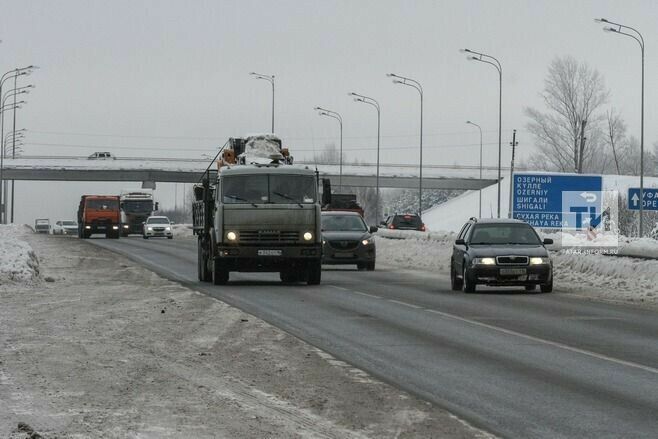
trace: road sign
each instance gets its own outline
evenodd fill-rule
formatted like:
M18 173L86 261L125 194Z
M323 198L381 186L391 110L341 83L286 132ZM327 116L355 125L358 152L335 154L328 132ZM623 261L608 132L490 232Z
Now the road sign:
M535 227L563 229L580 229L590 224L596 226L600 220L602 200L602 177L586 175L550 174L523 174L514 174L513 183L513 218L522 219Z
M652 188L643 188L643 210L654 211L658 211L658 189ZM627 206L629 210L640 210L640 188L629 188L628 193L628 206Z

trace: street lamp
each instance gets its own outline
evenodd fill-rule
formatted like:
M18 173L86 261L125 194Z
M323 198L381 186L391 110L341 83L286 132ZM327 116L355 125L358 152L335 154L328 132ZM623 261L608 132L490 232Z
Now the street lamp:
M422 217L422 168L423 146L423 90L421 85L417 80L391 73L385 75L394 78L392 83L409 86L417 90L420 96L420 149L419 172L419 208L418 215Z
M478 128L480 136L480 143L479 166L479 179L482 180L482 165L483 167L482 159L482 155L483 151L482 146L483 145L482 140L482 131L481 126L471 121L466 121L466 123L474 126ZM480 187L479 192L479 216L481 219L482 213L482 190Z
M477 61L492 65L497 69L499 76L499 116L498 139L498 177L497 200L497 217L500 218L501 194L501 170L502 148L502 66L498 60L492 56L465 48L460 50L462 52L472 54L468 56L467 60Z
M342 191L342 175L343 153L343 123L341 115L337 112L322 108L323 107L314 107L314 111L315 110L319 111L319 116L326 116L335 119L339 122L340 132L340 140L339 163L339 192Z
M250 72L250 76L251 75L256 79L266 80L267 81L271 83L272 89L272 114L271 131L273 135L274 133L274 90L275 92L274 82L275 76L273 75L269 75L261 74L254 72Z
M380 105L375 99L359 94L351 92L347 95L353 96L355 102L359 102L373 106L377 111L377 149L376 172L376 197L375 214L376 222L378 223L380 219L379 210L380 187L379 183L380 165L380 122L381 116Z
M19 76L26 76L39 67L32 65L24 67L14 69L4 73L0 78L0 101L3 95L2 90L5 81L11 78L15 79ZM4 217L6 220L6 209L4 209L3 199L4 185L3 173L4 167L4 145L0 150L0 223L2 223L2 216L4 212ZM5 108L2 102L0 102L0 112L4 113ZM14 103L13 109L20 108L15 101ZM4 134L0 131L0 138L1 140ZM6 198L4 202L6 205Z
M639 31L631 27L610 21L604 18L600 18L593 20L598 23L606 23L610 25L603 28L604 31L618 34L630 37L637 41L641 50L641 128L640 151L640 204L639 213L640 217L639 226L639 236L643 237L643 206L644 202L643 193L644 186L643 182L644 174L644 70L645 48L643 37Z

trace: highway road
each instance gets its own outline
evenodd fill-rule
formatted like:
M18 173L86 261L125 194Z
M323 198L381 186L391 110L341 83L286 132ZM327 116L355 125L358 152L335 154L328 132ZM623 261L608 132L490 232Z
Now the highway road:
M117 240L92 239L87 242L122 254L170 279L246 311L391 384L445 408L482 429L503 437L528 438L658 438L658 318L657 312L578 299L566 294L531 294L494 290L471 295L450 291L448 278L384 267L374 272L359 272L349 269L327 269L320 286L281 285L277 274L231 273L231 280L226 287L200 283L196 280L196 241L189 239L149 240L134 237Z

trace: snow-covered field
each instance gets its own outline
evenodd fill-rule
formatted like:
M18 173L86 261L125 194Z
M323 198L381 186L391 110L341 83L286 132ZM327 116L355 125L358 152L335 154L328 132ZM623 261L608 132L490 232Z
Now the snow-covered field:
M0 284L29 283L36 281L39 276L39 262L35 253L29 244L23 239L26 234L34 233L29 227L24 225L0 225Z
M554 264L555 290L601 299L658 306L658 260L645 260L628 257L609 256L598 254L578 254L569 249L561 249L559 245L550 253ZM452 246L457 234L450 232L437 232L393 231L382 229L376 233L377 257L378 264L401 268L425 271L448 276ZM636 253L658 258L658 243L650 239L620 241L620 253L632 251ZM579 240L570 236L570 240Z

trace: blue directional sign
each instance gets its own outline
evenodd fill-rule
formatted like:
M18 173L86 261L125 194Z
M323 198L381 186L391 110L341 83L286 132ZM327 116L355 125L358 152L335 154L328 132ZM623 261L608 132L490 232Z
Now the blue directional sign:
M652 188L643 188L643 210L654 211L658 211L658 189ZM629 188L628 193L628 210L640 210L640 188Z
M602 190L602 177L586 175L550 174L523 174L514 174L513 183L513 218L522 219L535 227L544 228L567 229L580 229L590 225L596 227L601 220Z

